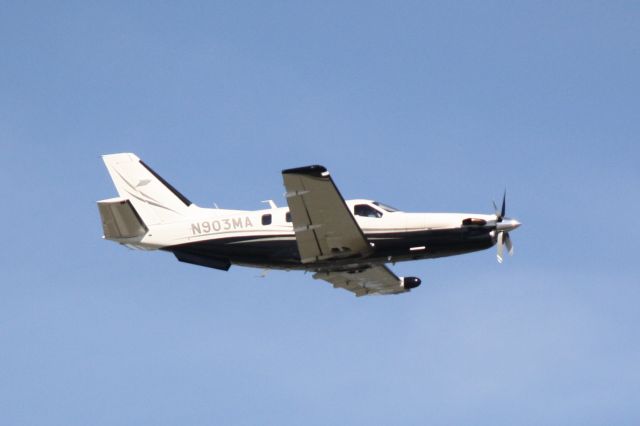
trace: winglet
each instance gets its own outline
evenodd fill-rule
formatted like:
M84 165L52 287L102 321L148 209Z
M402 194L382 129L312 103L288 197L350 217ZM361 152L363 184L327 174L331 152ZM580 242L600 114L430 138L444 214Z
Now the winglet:
M320 165L311 165L307 166L282 170L282 174L298 174L307 175L315 177L326 177L330 174L325 167Z

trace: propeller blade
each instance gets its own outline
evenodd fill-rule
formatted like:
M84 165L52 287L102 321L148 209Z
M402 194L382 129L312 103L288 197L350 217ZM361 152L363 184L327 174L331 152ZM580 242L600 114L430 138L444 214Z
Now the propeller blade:
M498 233L497 244L497 261L500 263L504 262L503 261L503 254L502 256L503 248L503 238L504 232L500 232Z
M513 256L513 245L510 236L508 232L505 232L504 239L505 244L507 248L508 252L510 256Z
M506 212L506 188L505 190L503 196L501 212L500 217L501 219L505 216Z
M498 219L500 219L499 212L496 204L495 201L492 201L494 209L495 214Z

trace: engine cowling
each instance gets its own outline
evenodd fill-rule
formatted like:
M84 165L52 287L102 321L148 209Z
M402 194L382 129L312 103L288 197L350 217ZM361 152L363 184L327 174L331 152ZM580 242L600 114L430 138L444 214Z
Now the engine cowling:
M403 288L407 289L407 290L418 287L421 283L421 279L416 277L403 277L402 280L402 284Z

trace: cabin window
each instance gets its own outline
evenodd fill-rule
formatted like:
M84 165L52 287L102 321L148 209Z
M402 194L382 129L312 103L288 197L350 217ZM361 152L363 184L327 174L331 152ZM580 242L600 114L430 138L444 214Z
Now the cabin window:
M272 222L272 215L270 214L265 214L263 215L262 216L262 225L270 225Z
M292 222L291 215L290 211L289 213L288 211L285 216L286 223L287 222Z
M378 218L382 217L382 213L374 208L367 204L360 204L355 206L354 207L354 214L358 216Z

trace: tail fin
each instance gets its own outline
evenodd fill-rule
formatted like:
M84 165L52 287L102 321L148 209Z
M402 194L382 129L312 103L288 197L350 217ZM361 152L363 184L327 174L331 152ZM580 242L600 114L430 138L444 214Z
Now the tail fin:
M108 154L102 157L120 197L129 200L145 225L152 225L172 222L183 219L192 203L135 155L131 153Z

